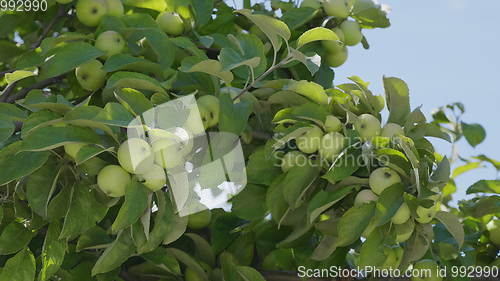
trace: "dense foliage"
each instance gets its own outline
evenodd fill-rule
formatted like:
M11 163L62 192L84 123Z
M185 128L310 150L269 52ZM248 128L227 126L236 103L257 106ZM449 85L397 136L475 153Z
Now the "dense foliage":
M245 0L239 10L221 0L60 0L48 2L48 11L9 12L0 13L0 64L2 92L0 96L0 281L57 280L223 280L227 281L296 280L297 267L314 268L370 266L381 268L426 268L434 265L479 266L498 264L500 180L482 180L468 188L467 194L477 194L472 200L450 203L460 175L488 164L500 170L500 163L483 155L469 157L455 153L448 156L435 150L429 138L440 138L454 146L462 138L475 147L487 136L481 125L462 122L465 106L457 102L436 110L429 121L419 108L411 109L408 85L397 77L383 77L385 95L374 95L369 89L369 84L357 76L349 77L350 83L336 84L334 68L346 63L349 46L370 47L361 30L391 26L383 8L369 0L334 0L274 1L252 4ZM174 188L173 175L197 160L197 139L206 133L225 132L240 138L246 167L245 189L230 196L231 208L213 208L185 216ZM185 116L172 109L159 116L160 121L147 121L149 113L174 101L195 96L194 107L183 108ZM213 141L200 163L208 164L229 143ZM184 138L160 124L162 119L179 118ZM212 184L213 176L200 177L199 184ZM225 179L234 180L225 161Z

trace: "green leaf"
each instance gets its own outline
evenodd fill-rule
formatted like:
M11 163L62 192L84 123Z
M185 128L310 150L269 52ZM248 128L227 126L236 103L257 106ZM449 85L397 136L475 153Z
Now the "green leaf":
M36 233L33 232L21 223L19 222L13 221L6 226L0 236L0 255L7 255L15 253L26 247Z
M18 253L13 257L8 260L1 271L0 276L0 281L33 281L35 278L36 268L35 259L31 251L27 248Z
M383 77L385 92L386 96L387 106L390 113L388 122L404 125L406 119L410 113L409 89L406 83L402 80L398 78L392 77Z
M130 257L135 253L135 247L133 241L130 235L130 230L129 229L121 231L118 235L116 239L102 254L98 259L92 269L92 276L99 274L108 272L118 267Z
M14 123L10 121L0 120L0 143L2 143L12 136L13 132L14 134L15 128Z
M324 105L328 104L328 97L325 92L324 88L320 85L314 82L310 82L305 80L296 81L292 79L285 88L284 86L284 90L287 90L295 92L317 103L317 104Z
M109 236L105 230L98 226L94 226L82 234L78 239L76 247L77 252L81 251L85 249L91 249L100 248L113 242L113 241Z
M375 225L378 226L382 225L390 221L391 219L401 206L403 202L404 186L400 183L391 186L385 189L380 195L378 199L376 204L375 221Z
M386 28L390 26L390 22L385 11L382 11L380 5L376 5L370 1L356 1L353 8L352 12L352 16L360 23L363 28Z
M242 79L254 78L260 75L266 70L267 64L267 59L265 53L265 48L263 43L257 36L250 34L239 34L237 37L229 36L228 42L222 45L222 49L220 53L220 60L224 70L232 70L236 76ZM253 68L252 72L249 68ZM242 66L248 66L246 67L240 67Z
M479 144L483 142L486 136L486 132L484 128L479 124L468 124L464 122L461 123L463 133L467 141L472 147L476 147Z
M98 49L87 43L81 42L75 42L67 44L55 48L47 53L46 59L42 65L39 77L42 80L60 75L70 71L82 64L86 62L104 55L104 53Z
M156 56L158 63L165 69L170 68L174 60L175 56L175 47L170 40L167 35L163 31L159 29L156 23L150 16L145 14L136 13L122 17L127 24L131 26L131 21L135 16L142 23L152 21L146 25L152 24L152 28L140 28L134 29L135 32L129 36L128 40L136 41L142 40L145 38L148 45L153 51Z
M154 10L160 12L162 12L166 10L167 6L166 1L154 0L124 0L124 5Z
M68 111L71 110L72 104L67 101L63 96L59 95L47 95L41 90L33 90L28 93L25 99L21 102L19 104L28 109L32 111L47 109L56 112L60 114L64 114Z
M320 215L325 211L344 198L354 190L355 186L353 185L349 186L346 186L338 188L333 191L329 191L321 190L309 201L307 213L308 213L309 222L311 223Z
M339 247L346 246L358 240L361 235L368 225L375 212L375 204L376 203L372 202L367 204L363 204L359 206L351 207L341 218L337 226L338 239L336 244L338 248Z
M101 143L101 139L92 129L72 126L67 126L63 127L46 127L38 129L34 131L23 140L23 151L42 151L49 150L71 143Z
M281 18L288 26L291 30L296 30L314 18L314 17L317 13L317 10L313 8L307 7L301 7L299 8L293 8L288 10L284 12L282 17Z
M144 74L135 72L120 71L113 74L107 81L104 91L108 92L114 89L131 88L139 90L147 90L151 91L164 93L165 91L161 84L155 79Z
M293 59L298 61L302 63L309 71L311 75L315 75L320 68L321 63L320 56L316 54L312 56L307 56L301 52L293 48L290 48L290 54Z
M467 172L478 168L481 167L481 162L470 162L466 164L465 164L454 169L453 172L452 178L455 178L462 174Z
M82 147L81 147L77 153L75 158L75 162L78 166L85 162L91 159L104 152L109 152L114 150L114 148L113 147L107 148L103 148L99 146L91 145L86 145Z
M266 196L266 205L271 214L272 217L275 222L280 223L282 219L286 213L289 207L288 203L285 199L282 191L283 189L282 183L285 177L285 173L276 178L268 188Z
M72 194L69 208L66 215L61 233L59 238L73 238L83 233L93 227L95 224L103 219L107 212L108 208L104 205L97 201L94 190L89 188L85 183L79 183L72 188Z
M28 114L15 105L14 104L6 103L1 103L0 101L0 118L1 120L12 121L23 121L24 119L28 117Z
M248 220L257 220L263 218L266 214L267 210L265 204L266 188L258 185L252 184L247 184L247 186L238 194L233 198L232 203L232 207L231 211L236 215L241 218Z
M384 242L385 238L383 234L376 229L370 233L366 240L361 247L359 257L359 266L362 268L369 266L379 266L383 264L386 259L383 249L384 249Z
M142 114L153 107L152 103L140 92L136 90L130 88L126 88L114 93L116 97L124 107L128 109L134 115L138 116Z
M56 221L49 225L43 246L41 255L42 261L42 267L39 274L39 281L49 280L59 269L64 259L65 254L67 247L67 241L62 239L63 240L58 239L61 230L61 226L60 222Z
M334 184L342 180L351 175L358 170L361 164L359 160L360 159L361 151L354 149L348 149L337 158L329 169L322 177L323 178Z
M479 181L478 181L472 185L467 189L467 194L480 193L493 193L500 194L500 180L481 180Z
M111 126L127 127L134 117L129 113L125 107L118 103L107 103L100 113L96 116L94 120Z
M268 155L263 145L258 148L250 155L246 165L247 178L249 183L266 185L270 185L275 177L282 173L276 158Z
M215 0L191 0L191 6L193 9L195 19L197 26L202 26L208 23L211 19L213 9L214 1Z
M315 27L317 28L310 29L300 35L300 36L297 40L297 49L299 49L303 46L311 42L322 40L331 41L336 41L340 40L335 32L334 32L330 29L329 29L322 27Z
M252 107L250 102L243 100L235 104L228 93L220 94L219 100L220 106L220 110L219 131L224 132L229 132L234 134L239 135L245 130L247 125L248 119L252 111Z
M169 253L162 247L157 247L154 251L147 253L143 254L142 257L149 262L162 269L172 273L176 275L180 275L181 271L180 267L178 262L173 255Z
M158 64L147 60L142 58L136 57L126 54L118 54L114 55L107 59L102 69L107 72L113 72L121 70L135 71L149 73L159 73L162 71L162 67Z
M31 208L34 212L43 218L47 218L47 211L49 202L54 192L62 169L61 167L57 167L55 161L50 161L41 168L27 178L26 191L26 197Z
M231 72L223 69L223 65L219 61L211 59L203 60L200 61L200 58L196 57L188 57L183 60L180 68L179 69L184 72L200 72L212 75L222 80L227 84L230 84L234 77Z
M238 274L246 281L265 281L264 277L255 269L251 267L243 266L237 266L236 271L237 269Z
M215 266L216 259L215 254L211 246L205 239L198 235L194 233L186 233L187 238L188 237L194 242L196 250L196 255L198 259L206 263L211 267Z
M296 166L292 168L287 172L285 177L282 183L283 188L282 192L285 199L288 203L291 208L294 209L300 206L303 202L303 198L305 194L313 184L314 181L318 178L320 170L317 163L306 163L306 165L300 166Z
M40 110L29 115L29 117L23 122L23 126L21 130L21 136L24 140L32 131L40 127L48 126L57 120L63 118L60 114L53 112L49 110Z
M31 71L22 70L18 70L11 73L6 73L4 77L6 81L8 84L12 84L23 79L29 77L37 75L35 73Z
M383 165L395 170L399 173L403 175L408 175L411 170L411 165L408 160L406 156L400 151L395 149L389 148L384 148L375 151L377 158Z
M206 273L203 269L198 263L198 262L189 255L183 251L175 248L167 248L166 250L169 254L173 255L176 259L182 263L188 268L190 268L196 272L201 278L201 280L207 281L209 280Z
M446 228L455 239L460 249L463 245L465 237L464 230L464 229L457 216L454 214L447 212L440 211L435 216Z
M22 142L15 142L0 150L0 172L0 186L30 174L42 166L47 160L50 153L48 152L31 152L21 151L23 144Z
M119 211L117 216L111 227L111 231L115 233L131 225L139 219L139 218L144 212L148 206L148 199L149 189L139 182L134 181L126 187L125 194L125 200Z

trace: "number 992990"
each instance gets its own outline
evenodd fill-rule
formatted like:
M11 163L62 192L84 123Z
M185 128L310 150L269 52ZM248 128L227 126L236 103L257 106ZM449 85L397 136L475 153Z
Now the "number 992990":
M0 0L0 11L4 12L8 11L17 12L28 12L33 11L35 12L40 11L46 11L48 7L48 5L47 0Z

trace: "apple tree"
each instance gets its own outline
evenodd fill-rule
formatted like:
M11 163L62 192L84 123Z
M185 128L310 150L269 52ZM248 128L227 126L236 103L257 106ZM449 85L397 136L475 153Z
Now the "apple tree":
M131 281L136 280L203 280L224 281L299 280L298 268L352 268L369 266L381 269L434 268L438 266L497 266L500 240L499 180L481 180L466 191L477 196L456 206L449 201L459 185L458 176L487 164L500 170L499 162L484 155L470 157L436 151L431 140L438 137L454 146L463 137L474 147L486 136L482 126L463 122L464 106L458 102L438 109L429 120L419 108L410 108L409 86L397 77L383 77L385 93L377 96L369 88L369 83L356 76L348 77L349 83L337 83L335 68L347 62L349 47L357 45L370 49L362 30L391 26L385 10L370 0L326 0L282 1L232 3L219 0L32 0L35 4L2 2L0 18L0 194L0 281L59 280ZM179 190L178 171L193 171L193 161L223 157L221 181L229 185L241 179L244 187L227 196L224 207L207 207L202 186L212 184L216 173L199 174L197 190ZM235 143L240 144L245 165L227 165L235 160L216 152ZM199 136L227 134L229 140L214 138L200 155ZM193 106L179 113L176 104L191 97ZM148 114L165 105L174 105L164 114ZM196 211L186 212L186 201L195 202ZM181 119L175 128L158 125ZM230 175L231 168L245 177L236 179Z

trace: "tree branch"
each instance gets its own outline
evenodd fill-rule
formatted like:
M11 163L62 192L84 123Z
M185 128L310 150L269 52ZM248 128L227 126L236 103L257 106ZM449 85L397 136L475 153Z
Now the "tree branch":
M57 14L52 19L45 27L40 35L35 42L31 45L30 50L34 50L39 47L44 39L46 38L50 31L57 22L58 21L67 14L68 8L62 5L60 5Z
M40 81L28 87L26 87L22 89L14 95L7 97L5 102L12 103L17 100L22 99L32 90L37 89L42 89L50 85L55 84L59 82L63 79L64 75L60 75L60 76L53 77L45 80Z

